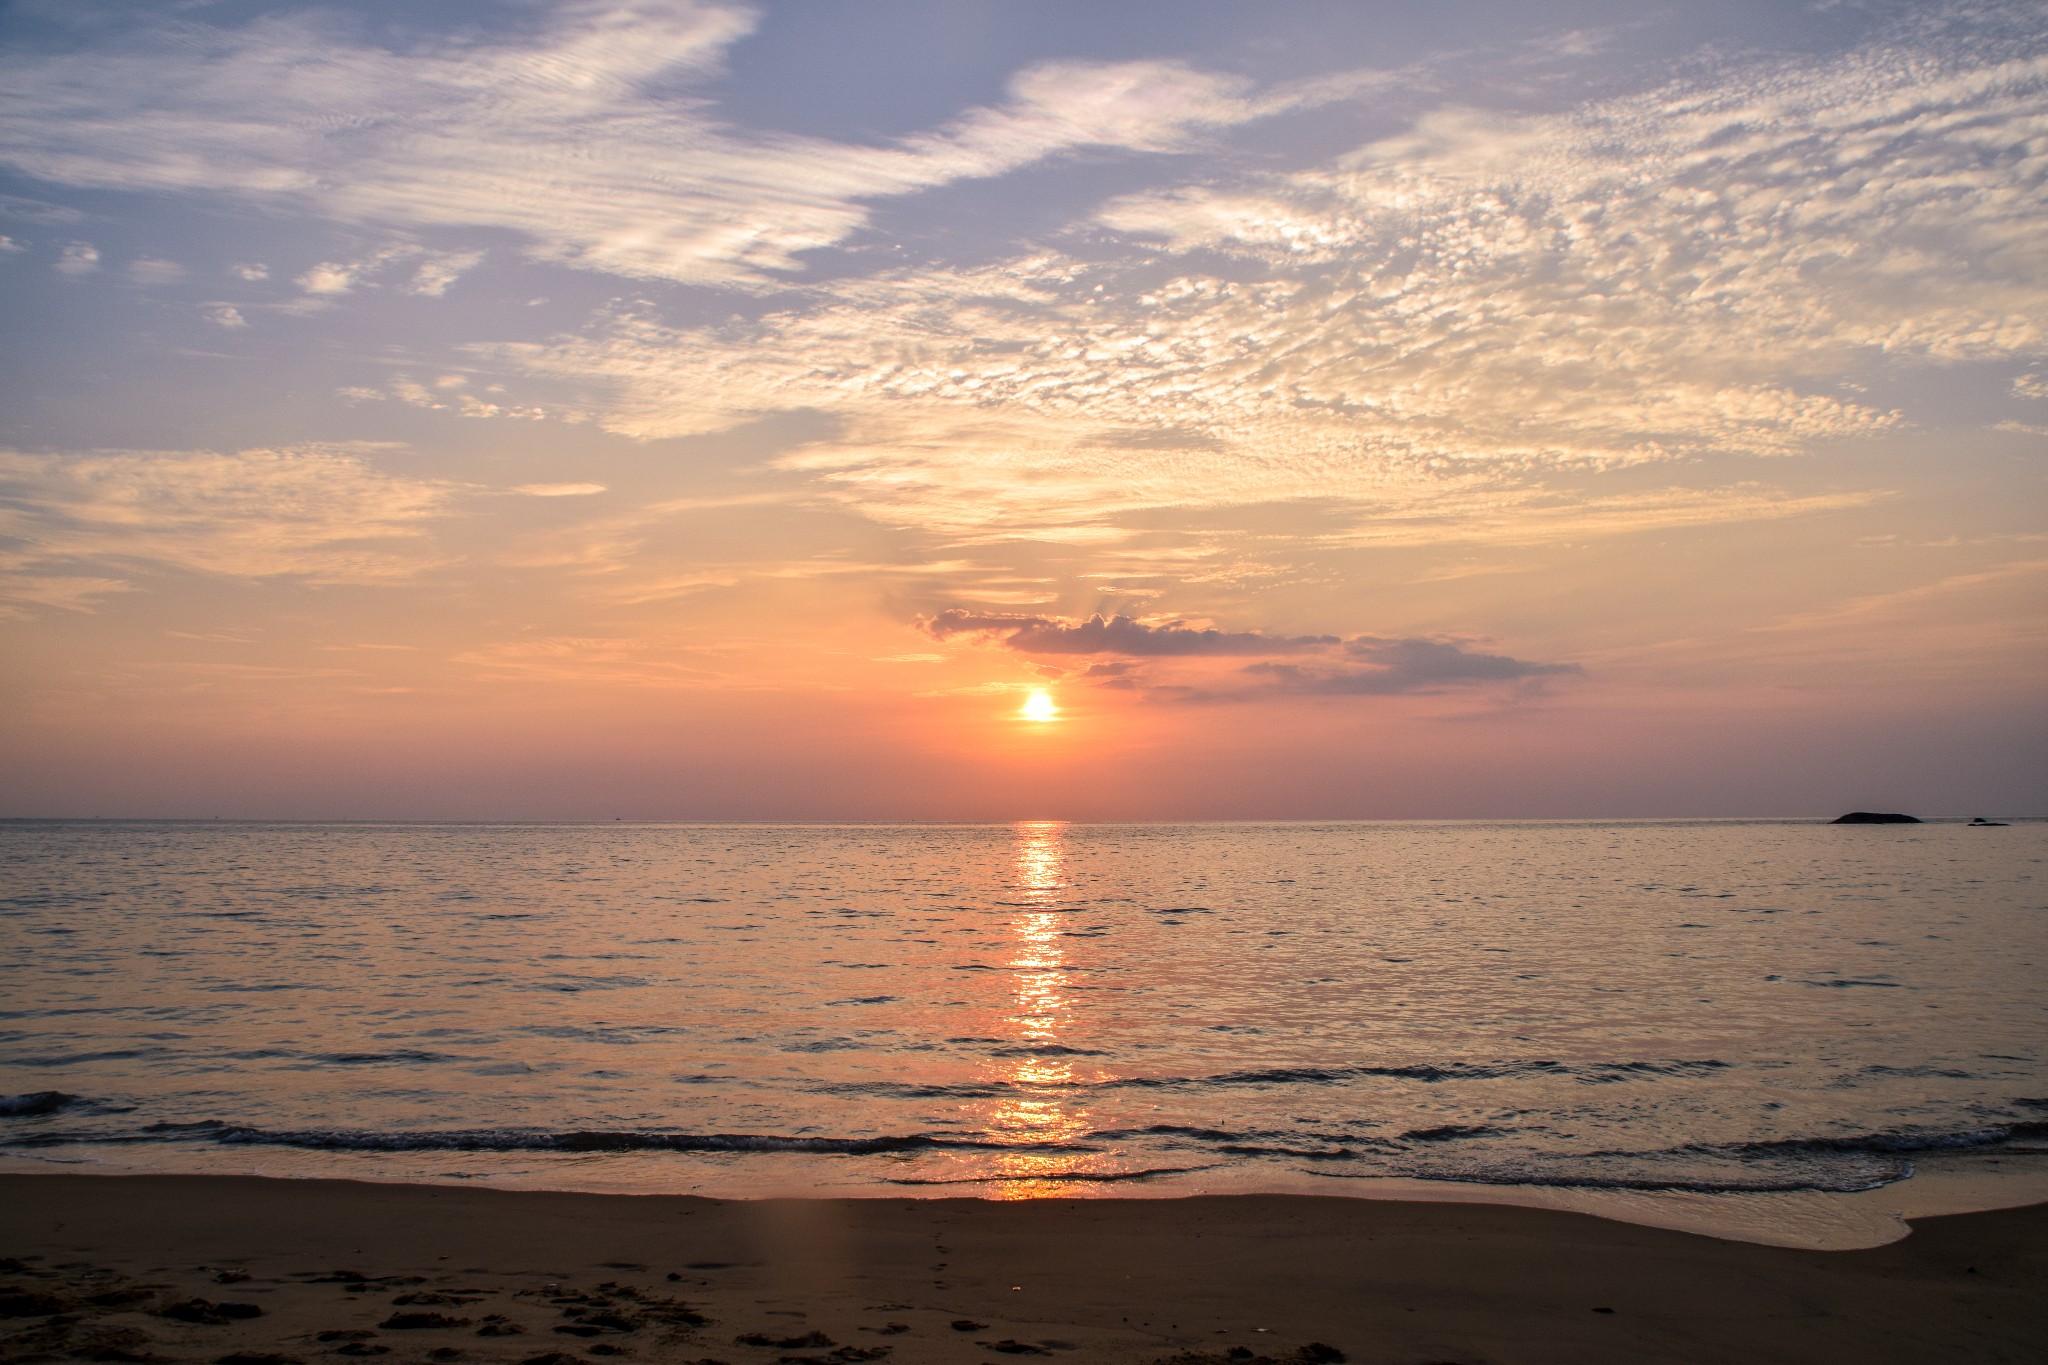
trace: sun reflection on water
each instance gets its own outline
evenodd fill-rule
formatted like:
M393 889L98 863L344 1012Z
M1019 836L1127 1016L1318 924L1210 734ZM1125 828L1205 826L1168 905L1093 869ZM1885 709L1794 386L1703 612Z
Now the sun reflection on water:
M1018 823L1012 882L1019 899L1018 913L1008 926L1014 938L1007 967L1013 975L1009 1013L1004 1017L1013 1030L1018 1056L1002 1059L995 1077L1012 1087L990 1115L991 1129L1006 1141L1022 1144L1061 1144L1087 1131L1086 1119L1068 1109L1075 1070L1068 1057L1044 1054L1060 1046L1071 1017L1059 905L1066 887L1065 821L1035 821ZM1060 1178L1077 1172L1077 1155L1059 1151L1008 1151L997 1159L992 1194L1006 1200L1045 1198L1072 1192Z

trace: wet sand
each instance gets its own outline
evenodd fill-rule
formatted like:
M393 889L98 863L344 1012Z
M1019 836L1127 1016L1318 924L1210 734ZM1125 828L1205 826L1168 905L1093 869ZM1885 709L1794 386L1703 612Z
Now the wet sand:
M2033 1361L2048 1355L2048 1205L1920 1220L1905 1240L1865 1251L1817 1252L1748 1244L1534 1208L1285 1196L1012 1203L903 1199L725 1201L225 1177L0 1175L0 1360L339 1365L353 1357L491 1365L721 1361L733 1365L889 1360L894 1365L1015 1360L1468 1362Z

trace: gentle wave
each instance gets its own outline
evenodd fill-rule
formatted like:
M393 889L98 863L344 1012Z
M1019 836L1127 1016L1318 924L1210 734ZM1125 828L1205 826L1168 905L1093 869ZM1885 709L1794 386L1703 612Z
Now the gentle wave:
M1069 1091L1162 1090L1341 1084L1367 1079L1399 1079L1431 1084L1554 1076L1584 1084L1605 1084L1635 1079L1691 1076L1731 1069L1732 1064L1714 1059L1592 1063L1576 1066L1551 1060L1473 1063L1267 1068L1185 1076L1136 1075L1093 1080L1011 1082L913 1083L886 1081L829 1082L806 1087L814 1093L902 1098L989 1098L1005 1094L1060 1090ZM1102 1055L1049 1047L1034 1055ZM1029 1049L1006 1049L989 1054L995 1056L1025 1055Z
M1900 1130L1715 1144L1697 1143L1657 1150L1609 1150L1530 1157L1445 1159L1446 1148L1510 1136L1515 1130L1491 1125L1449 1125L1404 1131L1397 1137L1240 1131L1169 1124L1092 1131L1059 1141L1023 1141L973 1132L924 1132L860 1137L625 1130L466 1129L454 1130L276 1129L201 1119L101 1132L42 1130L0 1136L0 1148L169 1143L280 1147L332 1152L667 1153L802 1154L859 1157L933 1152L1046 1153L1069 1157L1097 1154L1116 1144L1150 1143L1156 1151L1192 1148L1215 1156L1313 1162L1319 1175L1346 1174L1328 1168L1348 1164L1373 1167L1357 1178L1400 1175L1423 1179L1583 1188L1850 1192L1878 1187L1911 1174L1910 1156L1936 1151L1988 1149L2048 1136L2048 1121L2020 1120L1963 1130ZM1207 1169L1203 1166L1147 1167L1141 1172L888 1177L888 1184L997 1183L1006 1179L1126 1179ZM40 1117L103 1105L62 1091L0 1097L0 1116ZM1302 1137L1323 1138L1327 1146L1303 1147Z
M339 1152L711 1152L813 1153L857 1156L942 1149L1090 1150L1072 1145L998 1142L931 1134L847 1138L753 1134L706 1134L620 1130L441 1130L395 1131L332 1129L269 1129L214 1120L157 1123L119 1133L43 1132L0 1139L0 1147L43 1147L81 1143L131 1145L159 1142L206 1142L230 1146L275 1146Z

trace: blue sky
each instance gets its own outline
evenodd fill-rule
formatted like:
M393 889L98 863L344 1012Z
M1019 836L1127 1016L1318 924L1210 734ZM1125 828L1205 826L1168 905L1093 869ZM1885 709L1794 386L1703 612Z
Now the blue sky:
M804 816L1742 814L1879 804L2012 809L2040 803L2048 254L2042 233L2048 47L2037 5L1212 4L28 5L0 12L0 370L0 587L17 813ZM1019 728L1016 706L1035 687L1059 697L1062 721Z

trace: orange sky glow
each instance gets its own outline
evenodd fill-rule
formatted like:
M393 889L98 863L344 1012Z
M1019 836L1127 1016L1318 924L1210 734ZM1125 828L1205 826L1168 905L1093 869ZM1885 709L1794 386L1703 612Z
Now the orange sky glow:
M698 820L1452 818L2036 811L2047 803L2048 255L2047 44L2029 6L1515 7L1177 7L1175 24L1017 5L950 28L938 9L674 3L173 12L112 24L95 6L0 19L0 283L11 319L0 443L0 815Z

